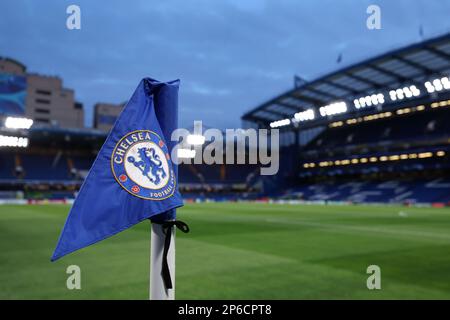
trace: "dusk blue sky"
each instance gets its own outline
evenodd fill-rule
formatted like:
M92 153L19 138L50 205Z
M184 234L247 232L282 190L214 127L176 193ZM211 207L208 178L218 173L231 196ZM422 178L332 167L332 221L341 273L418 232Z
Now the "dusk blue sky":
M2 0L0 4L0 55L16 59L25 64L30 72L60 76L64 81L64 85L75 90L77 100L85 105L87 126L92 124L92 107L97 102L123 102L131 95L141 78L148 76L161 80L181 79L180 98L180 125L191 127L194 120L203 120L204 125L221 128L232 128L241 126L240 116L246 111L292 87L294 73L310 81L326 73L392 49L420 41L419 28L423 26L424 39L450 32L450 1L416 0L375 1L355 0L302 0L222 0L60 1ZM81 8L81 30L67 30L66 25L66 6L77 3ZM374 3L381 7L382 30L370 30L366 29L367 6ZM344 56L340 65L336 61L340 53Z

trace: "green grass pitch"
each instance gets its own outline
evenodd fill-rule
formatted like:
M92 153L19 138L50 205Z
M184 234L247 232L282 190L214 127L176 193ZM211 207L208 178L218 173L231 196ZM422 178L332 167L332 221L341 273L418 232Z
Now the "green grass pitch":
M450 299L450 209L412 208L385 206L322 206L232 203L188 204L178 212L178 217L190 224L191 234L177 233L176 295L178 299L430 299ZM144 222L113 237L70 255L52 264L49 260L68 212L69 206L50 205L22 206L0 205L0 299L148 299L149 223ZM81 267L81 290L67 290L66 285L66 267L73 264ZM381 267L381 290L368 290L366 268L374 264Z

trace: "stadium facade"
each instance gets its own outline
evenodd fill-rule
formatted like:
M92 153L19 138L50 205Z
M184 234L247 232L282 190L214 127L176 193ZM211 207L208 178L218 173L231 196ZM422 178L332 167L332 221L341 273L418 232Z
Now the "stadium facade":
M313 81L297 81L296 87L266 102L242 116L244 126L256 128L279 128L284 151L281 158L291 159L284 167L283 191L272 190L279 197L312 201L384 202L393 203L432 203L439 206L450 203L449 155L450 132L448 124L450 113L450 36L448 34L384 54L328 74Z
M74 198L89 170L97 154L125 104L97 103L94 107L94 128L84 128L83 106L74 99L74 90L63 88L61 78L27 73L26 67L18 61L3 57L0 61L0 73L2 77L0 84L0 201L15 201L19 198L23 201L66 201ZM254 184L259 167L254 165L224 165L182 164L179 169L180 187L187 200L194 200L212 198L219 200L238 199L251 193L255 197L261 189ZM24 118L35 121L30 128L12 128L6 124L10 117Z
M0 57L0 117L13 116L22 116L33 119L36 125L60 127L65 128L84 128L84 114L83 105L75 100L75 95L74 90L65 88L61 78L53 76L48 76L32 73L27 73L26 67L18 61L12 59Z
M246 164L182 164L179 168L180 188L186 200L274 200L328 202L361 202L448 205L450 201L450 173L448 160L450 137L448 122L450 103L450 34L390 52L334 72L309 82L297 78L295 87L242 115L243 125L248 128L280 129L280 172L274 176L261 176L259 166ZM73 90L63 88L61 79L27 74L24 65L10 59L3 59L0 72L13 79L0 96L1 110L12 110L35 120L37 124L28 129L12 129L0 126L0 135L28 142L3 143L0 149L0 198L14 200L19 197L31 201L47 199L62 200L73 199L95 158L123 104L97 104L95 108L95 129L83 128L77 117L83 109L76 106ZM68 113L74 112L69 122L57 117L53 109L64 105ZM39 122L41 113L35 112L37 108L48 108L48 122ZM70 96L65 100L52 98L65 93ZM49 99L45 107L37 99Z

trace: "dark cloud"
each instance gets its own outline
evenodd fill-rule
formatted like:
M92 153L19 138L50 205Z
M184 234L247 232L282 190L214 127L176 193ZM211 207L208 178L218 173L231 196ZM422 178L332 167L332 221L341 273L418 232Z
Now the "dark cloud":
M7 0L0 3L0 54L16 58L28 66L30 71L60 75L67 86L75 89L77 97L86 107L88 125L92 119L92 106L99 101L121 102L127 99L140 79L146 76L167 80L178 78L182 80L180 95L180 118L183 126L190 126L194 120L203 120L205 124L222 128L239 126L241 114L271 97L292 87L293 75L297 74L309 80L343 66L419 40L419 26L423 25L425 36L429 37L448 31L450 23L446 16L450 8L448 1L342 1L248 0L212 1L208 0L122 1L19 1ZM66 8L70 3L81 6L82 30L70 31L65 28ZM370 31L366 28L366 7L371 4L379 4L382 10L382 30ZM336 60L339 53L344 57L338 66Z

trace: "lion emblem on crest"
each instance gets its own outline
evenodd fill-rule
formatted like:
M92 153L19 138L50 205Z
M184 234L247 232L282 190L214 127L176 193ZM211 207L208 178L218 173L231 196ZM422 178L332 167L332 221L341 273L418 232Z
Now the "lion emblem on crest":
M161 179L165 178L167 174L162 166L162 162L160 158L156 153L154 148L147 148L143 147L138 149L139 161L138 161L132 156L127 157L127 161L131 163L140 170L143 176L147 177L150 181L156 185L159 185Z

